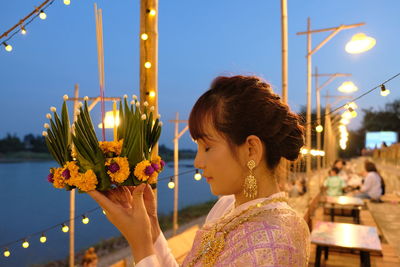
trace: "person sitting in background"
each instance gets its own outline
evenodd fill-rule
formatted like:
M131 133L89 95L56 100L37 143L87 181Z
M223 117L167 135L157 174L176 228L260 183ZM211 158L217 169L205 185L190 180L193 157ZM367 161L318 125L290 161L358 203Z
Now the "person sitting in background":
M366 161L364 165L365 169L367 173L362 186L361 187L360 192L355 195L355 197L357 197L365 199L370 199L379 200L380 198L384 193L384 182L382 178L376 168L375 164L369 161Z
M346 161L345 161L341 159L336 159L333 165L333 167L335 167L337 168L339 172L337 174L346 184L348 179L349 178L346 169Z
M338 176L339 170L337 167L331 167L333 168L329 171L329 175L328 177L324 182L324 186L326 190L327 195L330 196L339 196L343 195L343 189L346 185L344 181Z

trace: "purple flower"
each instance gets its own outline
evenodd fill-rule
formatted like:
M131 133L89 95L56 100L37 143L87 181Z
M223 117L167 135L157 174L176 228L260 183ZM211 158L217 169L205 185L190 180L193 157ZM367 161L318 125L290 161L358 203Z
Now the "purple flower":
M71 177L69 169L65 169L62 173L62 175L65 179L69 179Z
M153 163L151 165L155 171L159 171L160 168L159 164Z
M49 175L47 177L48 182L53 183L54 181L54 174L53 173L49 173Z
M145 174L148 176L152 175L154 173L155 169L150 165L151 166L147 166L145 170Z
M166 163L162 160L161 159L160 163L162 170L164 168L165 164Z
M115 173L120 170L120 166L115 162L114 162L110 164L107 168L111 173Z

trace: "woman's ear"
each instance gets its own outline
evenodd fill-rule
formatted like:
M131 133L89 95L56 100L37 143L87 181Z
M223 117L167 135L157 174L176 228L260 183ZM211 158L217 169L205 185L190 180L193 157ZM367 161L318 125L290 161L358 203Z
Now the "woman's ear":
M257 167L259 164L263 157L264 149L263 143L260 138L254 135L251 135L246 138L245 145L247 160L251 160L252 158L255 162Z

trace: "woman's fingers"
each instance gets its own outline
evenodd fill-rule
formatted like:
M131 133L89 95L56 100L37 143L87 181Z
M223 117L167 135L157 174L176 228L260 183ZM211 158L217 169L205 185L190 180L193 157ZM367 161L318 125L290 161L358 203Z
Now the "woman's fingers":
M144 191L146 185L145 184L141 184L135 188L132 192L132 202L131 202L133 207L136 208L139 206L143 206L144 207L143 195Z
M87 192L102 208L102 209L106 211L106 213L111 210L115 207L115 204L109 199L100 192L96 190L91 191Z

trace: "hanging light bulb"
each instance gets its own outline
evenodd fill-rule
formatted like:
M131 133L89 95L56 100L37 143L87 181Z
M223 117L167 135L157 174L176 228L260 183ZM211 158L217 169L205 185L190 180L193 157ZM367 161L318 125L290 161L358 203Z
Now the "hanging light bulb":
M390 90L386 89L385 85L383 83L381 86L381 92L380 93L382 96L386 96L390 94Z
M194 175L194 179L198 181L201 180L202 177L201 174L200 174L198 169L197 168Z
M172 178L171 176L170 181L168 184L168 186L171 190L172 189L175 187L175 184L173 180L173 176Z
M89 222L89 218L87 216L83 215L82 218L82 223L84 224L88 224Z
M47 238L43 232L42 234L39 240L40 240L41 243L45 243L47 240Z
M68 6L69 4L70 6L70 0L64 0L63 3Z
M62 226L61 230L65 233L67 233L69 231L69 227L65 224L62 224Z
M45 20L47 17L46 13L42 10L41 10L39 14L40 19Z
M321 132L323 131L323 126L321 125L317 125L316 127L316 131L320 133Z
M11 253L10 252L8 249L9 248L6 248L3 253L4 257L9 257Z
M149 97L153 98L154 96L155 98L156 93L155 95L155 91L150 91L149 93Z
M141 35L141 39L143 40L147 40L149 36L147 35L149 34L144 33L142 34Z
M301 154L304 155L308 154L308 149L306 148L302 148L300 151Z
M5 42L3 42L4 47L5 45L5 49L7 52L11 52L13 48L13 47Z
M21 26L21 34L25 35L27 32L24 26Z
M151 62L145 62L144 67L148 69L151 68L152 65Z
M106 214L105 210L102 210L102 212L105 216Z
M24 248L28 248L29 246L29 242L25 239L23 243L22 244L23 249Z

